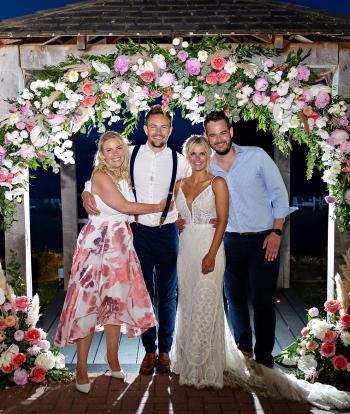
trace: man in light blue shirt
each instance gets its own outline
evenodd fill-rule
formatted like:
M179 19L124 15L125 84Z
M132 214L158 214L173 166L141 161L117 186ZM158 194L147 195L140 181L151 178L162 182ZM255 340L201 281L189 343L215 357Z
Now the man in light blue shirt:
M232 144L233 130L225 113L221 111L214 111L206 116L204 126L209 144L215 152L211 162L212 174L224 177L227 182L230 195L229 218L224 240L226 259L224 282L225 295L228 307L228 315L234 331L235 340L239 349L248 356L253 356L252 332L248 304L249 295L253 303L255 339L254 354L257 362L269 367L273 366L272 352L275 338L275 316L274 303L279 267L279 253L283 224L286 216L296 209L289 207L288 194L282 178L277 166L263 149L256 147L249 147Z

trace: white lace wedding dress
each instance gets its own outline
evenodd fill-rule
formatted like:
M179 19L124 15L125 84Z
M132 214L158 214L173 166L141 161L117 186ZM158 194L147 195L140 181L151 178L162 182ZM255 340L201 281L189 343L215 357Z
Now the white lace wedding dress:
M209 249L215 230L208 222L212 217L216 217L215 198L210 184L196 198L192 204L192 211L189 210L183 191L179 189L176 201L177 210L186 221L186 226L180 235L180 242L177 266L178 276L178 299L174 343L171 351L172 371L179 375L179 384L190 385L200 388L209 386L220 388L226 385L234 387L242 387L259 395L279 399L283 398L310 403L324 409L345 409L350 407L350 395L331 386L319 383L311 384L304 380L300 380L277 369L266 368L252 360L247 360L237 348L230 333L224 313L223 302L223 277L225 265L224 249L222 244L217 254L214 272L204 275L201 271L202 260Z

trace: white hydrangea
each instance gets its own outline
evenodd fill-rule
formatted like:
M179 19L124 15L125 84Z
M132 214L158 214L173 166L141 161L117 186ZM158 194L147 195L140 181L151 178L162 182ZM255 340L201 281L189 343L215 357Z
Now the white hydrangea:
M308 322L307 326L310 330L311 334L313 334L317 338L321 340L323 340L324 334L325 334L327 330L331 329L331 325L325 321L317 318L313 318Z
M345 346L349 346L350 344L350 332L344 331L343 331L340 336L341 340L344 345Z
M315 358L312 354L306 354L299 358L299 359L297 363L298 368L303 372L307 372L308 371L312 368L317 368L317 362Z

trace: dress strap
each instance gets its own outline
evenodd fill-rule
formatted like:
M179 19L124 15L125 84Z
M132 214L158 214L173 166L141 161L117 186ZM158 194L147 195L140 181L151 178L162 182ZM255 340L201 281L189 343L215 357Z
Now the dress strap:
M217 177L219 176L215 176L211 179L210 186L212 187L213 182L216 177Z

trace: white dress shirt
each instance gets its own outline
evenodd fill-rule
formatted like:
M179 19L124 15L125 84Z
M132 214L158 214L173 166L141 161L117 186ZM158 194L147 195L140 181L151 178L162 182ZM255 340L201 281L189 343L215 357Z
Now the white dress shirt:
M147 141L145 145L141 145L135 160L134 169L134 178L137 200L141 203L155 204L166 198L169 190L172 172L172 151L168 146L156 153L152 150ZM142 214L138 216L138 223L152 227L159 226L160 222L161 213L151 213L149 214ZM183 155L177 153L178 164L177 169L176 180L187 176L189 172L188 164ZM173 210L168 212L165 222L163 224L173 223L177 218L177 212L174 206ZM89 180L85 185L85 191L91 191L91 184ZM130 149L131 153L134 147L132 145Z

